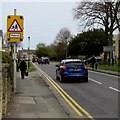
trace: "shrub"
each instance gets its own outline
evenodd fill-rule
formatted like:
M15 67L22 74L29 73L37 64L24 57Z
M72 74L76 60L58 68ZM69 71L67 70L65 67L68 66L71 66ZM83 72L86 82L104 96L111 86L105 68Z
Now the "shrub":
M12 63L12 57L6 52L2 52L2 63Z

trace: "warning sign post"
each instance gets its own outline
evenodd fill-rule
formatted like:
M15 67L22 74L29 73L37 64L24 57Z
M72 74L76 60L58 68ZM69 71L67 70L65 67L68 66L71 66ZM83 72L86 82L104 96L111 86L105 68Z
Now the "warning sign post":
M23 23L24 19L23 16L13 15L9 15L7 18L7 41L10 42L14 42L12 43L16 42L16 43L24 41L23 40L23 32L24 28L23 27Z

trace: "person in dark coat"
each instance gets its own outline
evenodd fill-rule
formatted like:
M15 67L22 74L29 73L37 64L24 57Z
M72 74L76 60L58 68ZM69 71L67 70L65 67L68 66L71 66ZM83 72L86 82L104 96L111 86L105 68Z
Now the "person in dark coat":
M98 60L96 58L95 67L96 71L98 67Z
M24 59L20 62L20 66L19 66L21 73L21 77L23 80L27 69L27 66L25 60Z
M91 61L91 63L92 71L94 68L94 64L96 63L96 59L95 59L94 55L93 55L90 61Z
M20 62L21 61L20 58L18 58L17 63L17 72L19 72L19 68Z

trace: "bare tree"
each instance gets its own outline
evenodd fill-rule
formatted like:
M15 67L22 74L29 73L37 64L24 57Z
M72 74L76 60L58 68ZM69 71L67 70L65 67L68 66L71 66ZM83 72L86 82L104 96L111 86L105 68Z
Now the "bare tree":
M106 40L107 40L109 45L112 45L112 39L113 33L117 28L120 32L120 1L114 0L109 0L108 2L104 0L97 2L83 2L79 3L77 7L74 10L74 18L80 21L80 26L84 26L84 28L89 27L91 27L96 24L104 27L106 34Z
M62 28L59 32L57 36L56 37L55 43L57 44L60 43L66 44L70 41L67 41L70 39L67 39L71 37L71 32L66 28Z
M64 57L65 55L66 59L68 55L67 54L67 47L71 37L72 37L71 32L66 28L62 28L57 35L55 40L54 43L57 47L56 48L58 54L62 57L63 56Z

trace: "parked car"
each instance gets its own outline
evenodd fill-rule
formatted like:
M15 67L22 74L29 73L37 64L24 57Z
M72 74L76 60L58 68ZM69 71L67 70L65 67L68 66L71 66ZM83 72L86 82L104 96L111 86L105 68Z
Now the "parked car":
M50 60L49 57L42 57L38 59L38 64L50 64Z
M32 60L33 64L35 62L38 62L38 57L33 57Z
M40 58L38 58L38 64L43 64L43 60L40 56Z
M50 64L50 61L48 57L44 57L43 59L42 57L44 64Z
M76 81L77 80L81 81L88 82L88 71L86 67L85 66L83 61L79 59L64 59L64 61L63 59L59 65L56 65L56 79L60 80L60 82L65 82L66 80L73 79Z

